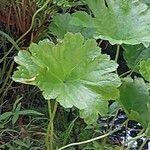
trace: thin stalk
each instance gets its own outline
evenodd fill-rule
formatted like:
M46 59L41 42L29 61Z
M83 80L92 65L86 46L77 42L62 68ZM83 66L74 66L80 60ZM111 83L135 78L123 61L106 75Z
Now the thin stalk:
M112 121L112 123L111 127L107 129L107 133L108 132L112 131L113 126L116 118L118 114L119 110L117 110L115 115ZM106 136L102 142L102 149L104 149L104 147L106 144L107 137Z
M52 0L46 0L46 1L43 6L36 11L33 15L30 27L29 28L17 41L17 43L23 38L31 31L34 24L35 19L38 13L42 11L51 1L52 3Z
M125 126L125 134L128 135L127 134L128 122ZM121 147L122 150L124 149L125 145L124 143L126 143L124 142ZM125 139L124 140L126 141L127 136L125 136Z
M13 82L12 79L11 81L6 88L3 93L0 99L3 101L3 99L6 94L11 86ZM1 93L0 92L0 94L1 94ZM1 102L1 101L0 100L0 102Z
M104 40L100 40L98 44L99 47L103 41Z
M144 133L145 129L143 129L138 133L137 137L138 136ZM123 143L122 147L125 147L126 143L127 145L129 141L127 141ZM133 140L132 144L134 142ZM128 150L128 149L129 148L125 149Z
M7 83L10 78L10 76L14 66L14 61L13 61L10 66L9 70L5 79L5 82L4 82L2 87L1 88L2 91L0 93L2 92L5 87Z
M124 122L121 126L116 129L114 129L114 130L107 133L103 135L96 137L92 139L80 142L74 143L69 144L58 149L58 150L62 150L72 146L80 145L85 144L96 141L97 140L104 138L110 135L119 130L125 125L128 120Z
M4 91L5 87L7 84L10 78L10 76L14 66L14 61L13 61L10 66L10 68L8 72L5 80L0 90L0 94Z
M55 100L54 106L52 111L51 100L48 100L48 107L49 115L50 119L48 124L46 136L46 146L47 150L53 150L53 140L54 130L53 121L56 113L57 107L57 103Z
M147 143L148 139L145 139L145 140L140 147L139 150L142 150L143 149L145 144Z
M47 128L46 139L46 144L47 150L50 150L49 141L49 135L51 128L50 130L51 126L51 123L50 120ZM51 119L52 114L51 103L49 99L48 102L48 106L49 118Z
M115 57L115 61L117 64L119 55L120 49L120 45L117 45L117 48Z
M52 114L51 101L52 100L48 100L48 106L49 118L51 118Z
M116 119L119 112L119 108L116 112L116 113L112 121L112 125L109 129L108 131L111 131L115 122Z
M16 42L15 43L14 39L9 36L9 35L2 31L0 31L0 34L8 40L13 46L14 47L19 51L20 49Z
M53 150L53 142L54 144L53 140L54 142L54 135L53 137L54 133L54 129L53 120L51 123L50 138L50 150Z
M0 63L6 58L13 49L14 47L18 50L20 50L20 49L17 44L32 30L34 23L36 17L38 13L42 11L51 1L52 3L52 0L46 0L46 1L43 6L36 11L33 15L32 19L31 24L28 30L21 36L20 37L16 42L13 41L11 37L4 33L5 32L0 31L0 34L6 37L13 45L10 49L0 61Z
M126 72L125 72L119 76L121 78L127 75L131 72L133 71L130 70Z
M7 34L2 31L0 31L0 35L2 35L4 37L13 45L7 53L6 51L6 53L0 60L0 64L4 61L6 57L10 54L14 47L19 51L20 49L18 45L17 46L17 42L15 42L13 38L12 38Z
M128 141L123 144L125 145L133 141L133 142L136 141L137 139L139 139L145 136L145 133L142 134L130 139ZM131 148L128 148L127 150ZM129 146L130 147L130 146Z

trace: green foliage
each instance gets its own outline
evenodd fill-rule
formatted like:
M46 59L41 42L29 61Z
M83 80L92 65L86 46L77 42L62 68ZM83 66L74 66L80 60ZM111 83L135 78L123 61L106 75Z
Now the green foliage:
M150 59L143 61L140 63L140 72L146 80L150 82Z
M114 146L106 138L118 130L116 129L112 131L113 127L108 128L106 134L103 136L96 122L99 116L114 117L114 123L121 105L129 119L137 121L147 130L133 140L145 136L150 137L150 49L149 45L150 41L150 9L149 1L145 0L55 0L51 1L39 0L30 1L20 0L2 0L0 7L0 20L2 20L2 26L0 23L0 28L5 30L0 32L3 36L0 40L2 52L0 55L2 65L0 65L0 97L1 101L0 108L2 111L0 117L0 134L3 138L0 138L0 149L44 149L45 144L47 150L51 150L56 149L61 150L65 148L57 148L61 145L63 146L73 141L78 141L66 147L76 145L77 149L121 149ZM48 107L49 119L45 118L44 125L40 125L37 132L33 130L32 120L29 119L25 120L19 117L23 115L43 115L36 111L32 110L33 105L37 107L41 106L41 111L47 114L45 102L48 102ZM120 44L124 50L123 54L131 73L126 77L121 80L118 75L122 70L122 66L124 67L121 51ZM23 104L21 101L22 97L16 100L13 104L12 111L9 106L4 107L6 101L9 97L11 102L16 93L23 96L25 100ZM26 85L13 84L10 77L14 68L13 57L18 66L12 77L13 80ZM109 52L117 46L116 56L113 55L115 51L111 54L111 58L115 57L115 61L110 59L108 55L101 53L101 47L103 52ZM18 38L17 42L8 34L12 32ZM44 143L43 137L45 138L45 125L49 122L47 127L46 142ZM123 73L120 77L124 77L129 72L125 72L123 67ZM21 38L17 36L22 34L22 28L24 32L28 30ZM43 98L38 97L39 90L42 92ZM8 40L13 46L9 51ZM133 72L137 72L141 78L137 78ZM110 100L115 100L115 102L108 106ZM39 131L40 126L44 127L43 132ZM88 139L100 134L100 136L89 140ZM8 142L7 133L11 136ZM31 105L29 109L25 109L27 105ZM41 117L36 123L41 123ZM30 123L24 126L24 121ZM41 41L40 40L47 37L51 40L46 39ZM34 137L39 137L36 142ZM19 121L19 127L15 124ZM42 139L38 145L40 136ZM33 18L30 30L31 19ZM20 50L22 46L25 50ZM14 58L16 54L18 50L18 55ZM124 127L124 123L119 127ZM4 13L8 11L5 17ZM32 137L30 133L34 133ZM83 140L87 141L79 142ZM99 139L104 138L104 140ZM82 146L79 145L86 144Z
M75 0L53 0L53 4L55 4L62 7L67 8L74 7L79 5L83 5L84 0L79 0L81 1Z
M149 7L150 5L150 1L148 0L140 0L141 2L147 4Z
M0 119L0 121L7 119L14 113L10 112L6 112L3 114L1 114Z
M138 1L133 0L129 0L125 1L121 0L115 1L117 0L107 0L107 7L104 0L86 0L87 3L89 7L92 11L94 15L94 18L84 12L77 12L73 15L74 19L72 20L72 24L81 25L84 27L93 27L96 29L95 38L99 38L104 40L108 40L111 44L129 44L133 45L142 43L147 46L149 45L150 37L150 30L149 25L150 21L149 17L150 15L150 11L146 5Z
M14 73L13 78L15 81L23 83L37 85L42 92L43 90L43 96L47 99L56 99L60 104L66 108L70 108L74 106L82 110L81 116L85 118L88 123L93 123L98 116L99 113L103 115L107 113L107 103L109 99L114 99L118 97L119 93L117 88L120 84L119 78L117 74L113 73L116 69L118 65L114 61L110 61L109 57L106 55L102 55L94 40L85 40L83 36L79 33L75 34L67 33L63 41L55 45L47 40L39 42L39 44L33 44L29 47L30 53L26 51L20 51L17 57L15 57L15 61L19 64L18 70ZM105 90L108 88L109 92Z
M109 147L109 145L102 145L97 142L93 142L95 143L93 145L95 150L104 150L102 149L109 150L120 150L120 147L118 146L113 147ZM106 144L106 143L105 142L105 144Z
M148 87L142 78L137 78L133 80L130 78L126 78L122 80L122 84L120 88L120 96L119 101L126 112L129 118L135 120L139 122L146 128L147 128L150 121L150 105L149 107L150 101L150 94L148 88Z
M6 112L0 115L0 123L3 123L1 124L0 125L7 123L5 122L7 122L11 121L13 125L16 123L20 115L44 115L36 111L32 110L21 110L21 101L20 103L21 98L20 98L16 100L13 106L13 108L10 112Z
M62 38L60 39L64 38L64 35L68 32L76 33L79 32L85 37L88 38L92 38L92 37L94 33L94 29L92 28L85 28L81 26L77 26L70 24L71 18L72 18L70 14L68 13L64 14L56 14L58 15L54 16L53 21L49 26L49 28L48 28L51 32L51 33L59 38Z
M141 61L144 60L148 60L146 59L150 58L150 47L146 48L141 44L139 45L122 45L122 47L123 47L125 51L124 52L124 57L127 62L128 67L132 70L137 71L135 72L139 72L140 67L139 66Z

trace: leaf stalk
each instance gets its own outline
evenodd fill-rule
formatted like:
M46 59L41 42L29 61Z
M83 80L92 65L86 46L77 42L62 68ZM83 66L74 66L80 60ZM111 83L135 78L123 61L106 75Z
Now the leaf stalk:
M48 100L48 107L49 115L50 119L48 124L46 136L46 146L47 150L53 150L53 145L54 137L53 139L54 131L54 127L53 123L54 119L57 109L57 106L58 104L56 100L54 103L53 109L52 107L51 100Z
M72 146L80 145L85 144L96 141L97 140L104 138L108 136L121 129L128 121L127 119L121 126L116 129L113 130L103 135L90 139L85 141L74 143L69 144L58 149L58 150L62 150Z

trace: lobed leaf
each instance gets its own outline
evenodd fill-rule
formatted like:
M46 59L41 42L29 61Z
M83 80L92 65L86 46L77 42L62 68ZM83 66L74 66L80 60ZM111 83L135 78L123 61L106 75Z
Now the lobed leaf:
M148 60L146 59L150 58L150 47L146 48L141 44L139 45L122 45L122 47L123 47L125 51L124 52L124 57L127 63L128 67L132 70L137 71L135 72L139 72L140 66L140 62L144 60Z
M91 10L94 16L95 17L92 17L84 12L77 12L73 14L72 24L81 25L88 28L91 27L96 29L96 32L94 36L95 38L99 38L104 40L108 40L111 44L125 44L134 45L142 43L146 46L150 45L149 44L150 38L150 10L148 6L138 0L91 0L86 0L86 2Z
M146 80L150 82L150 59L143 61L140 63L140 72Z
M34 82L30 82L29 84L34 84L38 86L41 91L43 91L43 96L47 99L56 99L60 104L66 108L70 108L74 106L83 111L88 112L88 115L82 115L82 117L87 117L94 116L95 120L98 116L98 114L103 114L107 112L108 100L112 98L117 98L119 94L118 89L117 89L120 85L120 80L117 74L113 73L115 72L118 66L114 61L110 60L109 56L101 54L99 47L97 45L96 41L92 39L86 40L84 38L80 33L73 34L71 33L67 33L64 38L64 40L55 45L52 43L45 40L40 42L37 44L33 43L30 47L27 60L30 60L31 64L35 64L34 72L31 69L33 66L27 63L21 63L18 61L21 65L13 75L13 79L20 82L28 84L29 83L25 81L29 78L34 78ZM26 52L21 51L15 59L16 60L22 59L26 59ZM23 78L22 74L25 74L20 67L24 67L26 72L30 75L24 78ZM94 120L90 119L89 123L93 123Z
M126 78L122 80L122 84L119 89L120 89L120 96L119 101L122 106L126 112L129 118L133 120L137 121L140 123L146 128L148 127L148 123L150 122L150 106L149 108L150 100L150 96L149 92L148 87L142 78L137 78L133 80L130 78Z
M68 13L64 14L56 14L58 15L54 16L53 21L49 26L49 28L48 28L51 32L54 35L61 39L65 37L63 36L68 32L76 33L79 32L85 37L88 38L92 38L95 30L92 28L85 28L79 25L80 26L76 26L71 24L70 23L72 16Z

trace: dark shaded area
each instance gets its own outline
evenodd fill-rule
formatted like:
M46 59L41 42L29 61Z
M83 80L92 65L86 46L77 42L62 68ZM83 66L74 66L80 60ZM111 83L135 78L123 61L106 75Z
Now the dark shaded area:
M110 136L108 142L111 144L120 146L131 138L136 137L141 131L143 129L142 126L138 123L134 121L130 120L127 125L128 126L123 126L121 129ZM105 133L112 125L112 129L115 129L121 126L127 119L127 117L125 113L121 110L119 110L119 111L115 120L116 121L112 120L115 118L111 117L105 118L100 118L99 123L105 125L103 126L99 129ZM133 150L138 150L145 140L144 141L141 137L140 139L137 139L132 145L130 149ZM144 150L149 150L149 148L148 146L150 142L150 139L147 139L147 142L143 145ZM127 148L128 146L126 143L125 147Z

